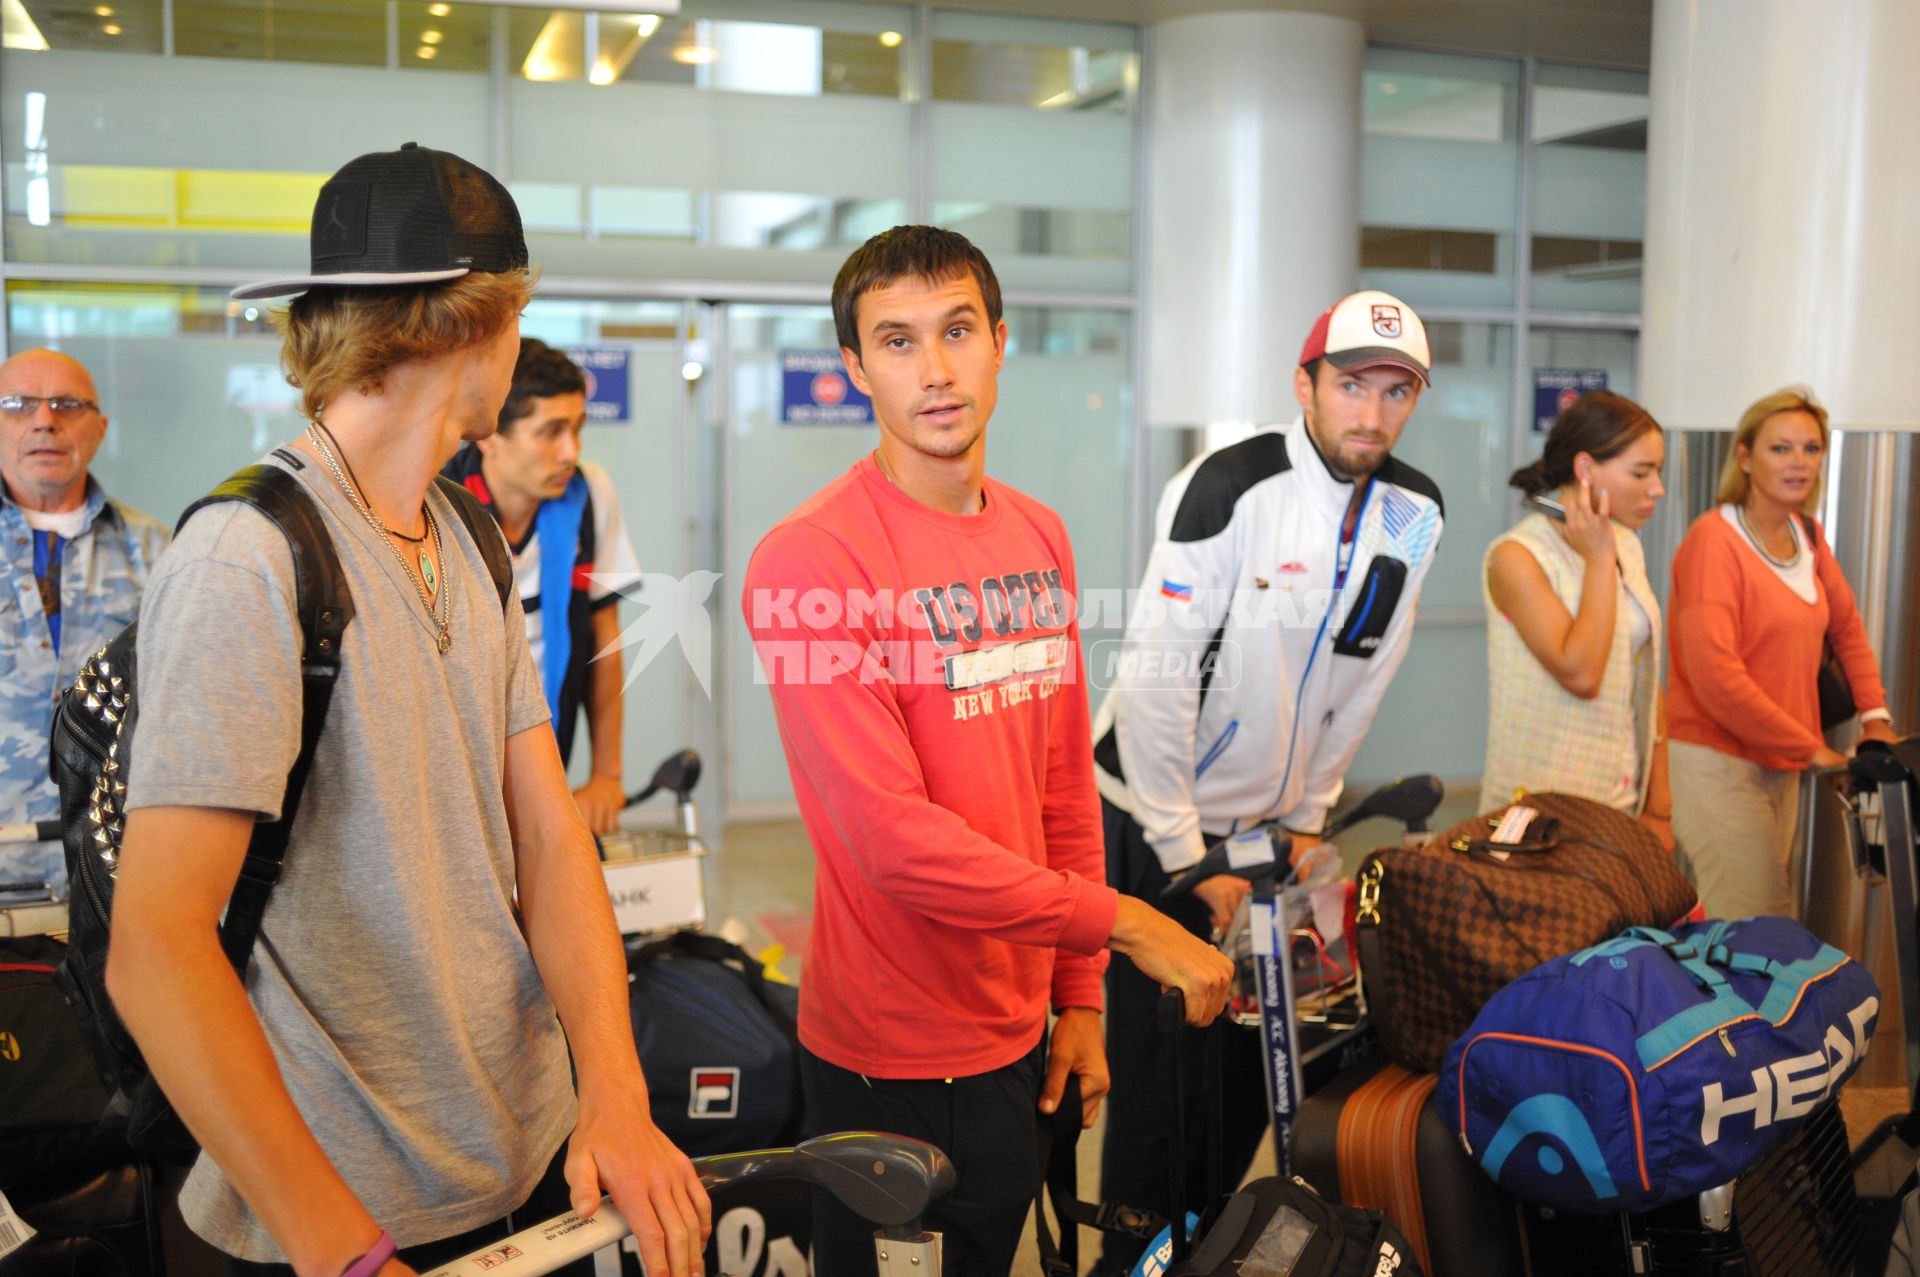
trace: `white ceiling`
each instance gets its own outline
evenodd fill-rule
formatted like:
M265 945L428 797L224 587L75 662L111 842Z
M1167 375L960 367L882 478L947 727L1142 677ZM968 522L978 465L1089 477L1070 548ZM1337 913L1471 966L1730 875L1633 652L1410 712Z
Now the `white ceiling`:
M1299 10L1342 14L1363 22L1373 43L1503 56L1531 56L1547 60L1641 69L1648 67L1653 0L934 0L941 7L1145 24L1187 14L1236 10Z

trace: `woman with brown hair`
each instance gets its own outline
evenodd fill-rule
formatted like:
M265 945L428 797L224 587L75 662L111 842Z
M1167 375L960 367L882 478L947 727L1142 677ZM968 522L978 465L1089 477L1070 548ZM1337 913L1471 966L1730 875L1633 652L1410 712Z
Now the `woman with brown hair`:
M1640 405L1604 390L1583 396L1559 413L1540 459L1514 473L1510 483L1525 493L1532 511L1488 549L1483 579L1489 638L1490 718L1481 807L1491 810L1512 801L1519 789L1576 794L1633 814L1671 845L1665 760L1659 732L1660 614L1635 531L1650 518L1664 492L1660 474L1665 452L1663 430Z
M1829 432L1826 412L1804 388L1789 388L1759 399L1744 413L1720 481L1717 506L1694 522L1673 559L1668 709L1675 834L1708 915L1720 918L1795 912L1786 868L1797 823L1801 771L1845 762L1823 737L1817 684L1826 644L1842 665L1867 739L1894 739L1884 688L1854 598L1812 514L1817 509Z

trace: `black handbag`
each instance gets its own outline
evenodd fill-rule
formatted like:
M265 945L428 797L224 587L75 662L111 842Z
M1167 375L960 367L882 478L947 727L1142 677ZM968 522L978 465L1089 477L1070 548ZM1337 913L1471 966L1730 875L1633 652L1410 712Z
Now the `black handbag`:
M1823 654L1817 677L1817 690L1822 728L1829 730L1856 717L1857 709L1846 674L1830 642L1823 642Z
M1817 692L1822 730L1829 730L1855 717L1858 711L1846 672L1829 640L1823 638L1822 660L1817 673ZM1808 527L1816 558L1822 553L1831 554L1817 525L1809 520Z

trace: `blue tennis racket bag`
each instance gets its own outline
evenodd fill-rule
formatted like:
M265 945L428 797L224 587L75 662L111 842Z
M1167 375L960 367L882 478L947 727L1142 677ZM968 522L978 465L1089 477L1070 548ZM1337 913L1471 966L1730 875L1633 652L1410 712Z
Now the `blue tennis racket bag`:
M1880 1005L1879 990L1863 967L1789 918L1759 917L1683 925L1670 932L1637 926L1606 942L1542 964L1497 993L1448 1053L1437 1094L1443 1115L1475 1162L1495 1181L1524 1200L1565 1210L1598 1213L1647 1210L1733 1181L1773 1149L1853 1073L1870 1045Z

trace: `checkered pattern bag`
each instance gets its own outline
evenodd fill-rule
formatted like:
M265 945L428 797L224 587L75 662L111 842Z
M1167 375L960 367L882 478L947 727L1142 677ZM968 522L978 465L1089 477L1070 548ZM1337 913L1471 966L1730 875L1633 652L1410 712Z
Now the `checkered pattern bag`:
M1569 795L1535 794L1523 801L1540 813L1522 844L1510 851L1490 839L1505 809L1464 821L1423 846L1378 850L1361 865L1356 937L1373 1019L1389 1057L1410 1068L1437 1073L1448 1048L1496 992L1524 973L1554 958L1601 942L1631 926L1670 926L1694 908L1696 894L1652 835L1616 808Z

